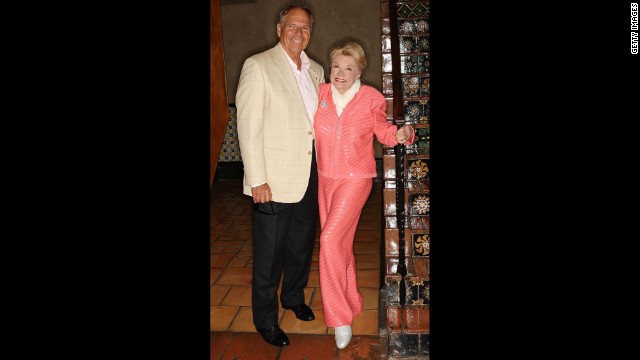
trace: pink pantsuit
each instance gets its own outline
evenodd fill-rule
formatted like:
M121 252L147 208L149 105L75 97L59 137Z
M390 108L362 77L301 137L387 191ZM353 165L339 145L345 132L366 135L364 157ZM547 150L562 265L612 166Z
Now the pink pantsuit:
M353 320L363 309L363 297L358 290L355 259L353 251L353 241L362 209L372 189L372 178L376 177L373 141L374 134L380 143L390 146L397 145L395 134L398 128L386 121L386 101L381 93L372 87L363 85L344 109L339 118L331 94L331 84L320 84L319 93L319 105L314 121L319 181L319 209L321 230L319 259L320 285L326 327L335 327L352 324ZM413 134L407 143L412 143L414 138Z

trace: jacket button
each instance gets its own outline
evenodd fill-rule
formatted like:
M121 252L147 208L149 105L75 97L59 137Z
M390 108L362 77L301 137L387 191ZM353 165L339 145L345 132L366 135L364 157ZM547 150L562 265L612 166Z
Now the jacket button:
M307 133L310 135L312 135L312 132L310 131Z
M310 151L309 150L308 155L311 155L313 153Z

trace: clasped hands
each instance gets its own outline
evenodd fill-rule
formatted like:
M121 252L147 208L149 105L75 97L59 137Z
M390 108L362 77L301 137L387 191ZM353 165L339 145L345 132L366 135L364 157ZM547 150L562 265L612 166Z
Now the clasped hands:
M403 144L408 140L409 140L412 134L412 130L411 126L407 125L403 125L396 133L395 136L398 143L399 144Z

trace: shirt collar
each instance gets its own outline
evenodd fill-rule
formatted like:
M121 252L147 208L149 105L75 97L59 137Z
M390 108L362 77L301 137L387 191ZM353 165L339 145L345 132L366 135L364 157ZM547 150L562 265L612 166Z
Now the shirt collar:
M308 70L310 67L310 61L308 57L304 51L302 51L300 56L301 60L301 70ZM297 66L295 63L289 56L283 47L281 43L277 43L281 48L290 64L293 70L298 71Z

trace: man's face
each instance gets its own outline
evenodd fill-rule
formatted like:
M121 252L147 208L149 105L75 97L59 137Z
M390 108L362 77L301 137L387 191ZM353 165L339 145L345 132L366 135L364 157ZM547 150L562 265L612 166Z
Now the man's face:
M280 42L290 57L299 57L301 52L306 48L310 39L311 29L310 18L304 9L294 8L289 11L285 17L284 24L277 24L277 32Z

